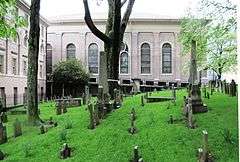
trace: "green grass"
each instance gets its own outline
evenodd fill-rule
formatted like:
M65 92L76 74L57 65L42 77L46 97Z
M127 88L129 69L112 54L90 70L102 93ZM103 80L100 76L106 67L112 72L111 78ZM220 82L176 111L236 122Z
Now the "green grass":
M41 162L50 161L48 162L60 161L59 156L59 152L64 142L67 142L73 149L72 157L65 161L88 162L127 162L132 157L133 147L138 144L140 153L145 162L194 162L197 160L196 155L196 149L202 145L202 130L206 129L209 134L209 147L216 161L225 162L238 162L238 142L237 97L229 97L219 93L215 93L209 100L205 99L204 101L210 109L208 113L194 115L198 123L198 128L194 129L189 129L181 122L171 125L167 123L170 113L176 118L181 118L182 107L183 103L183 95L186 95L186 90L181 90L177 92L177 103L175 107L171 102L153 103L146 104L141 108L141 102L140 95L132 97L125 98L122 108L112 113L94 130L87 129L89 122L89 115L84 106L77 108L70 108L66 114L59 116L55 115L54 103L45 103L40 105L41 111L41 118L47 120L51 115L58 123L58 127L50 129L46 134L39 135L39 129L23 125L23 136L15 138L13 138L12 124L16 117L22 121L26 121L26 115L8 115L9 121L7 127L9 140L7 144L0 145L0 149L4 152L8 154L6 161L28 161ZM137 117L136 122L136 126L138 130L137 134L130 135L127 130L130 126L130 119L129 114L132 107L135 107ZM235 143L231 144L224 141L224 137L221 132L226 128L229 128ZM72 125L72 129L66 129L67 133L67 141L60 140L60 134L64 129L69 120ZM152 95L170 96L172 91L161 91ZM29 156L25 157L25 150L29 150ZM170 105L170 109L166 108Z

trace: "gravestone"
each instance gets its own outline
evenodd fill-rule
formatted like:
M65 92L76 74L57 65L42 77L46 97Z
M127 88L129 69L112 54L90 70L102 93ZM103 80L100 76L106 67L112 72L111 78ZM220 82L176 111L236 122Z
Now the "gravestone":
M198 84L195 84L191 86L190 95L191 100L192 98L192 110L193 114L198 113L203 113L208 111L207 107L204 105L203 105L201 97L201 92Z
M85 94L84 92L85 96L84 94L85 100L85 104L88 104L90 100L91 96L90 98L89 90L89 86L87 85L85 85Z
M65 100L61 101L63 102L62 107L62 113L67 113L67 101Z
M6 125L5 127L1 121L0 122L0 144L6 143L7 141L7 134Z
M229 87L230 93L229 94L231 97L236 96L236 90L237 92L236 84L234 80L232 80L230 84L230 89Z
M61 115L62 111L62 100L61 102L60 100L56 102L56 115Z
M122 103L121 104L121 99L119 90L115 89L114 90L114 101L115 109L116 109L120 108Z
M62 149L60 151L60 157L61 159L65 159L71 157L71 148L65 143L64 142Z
M203 88L204 89L202 89L204 94L204 98L207 98L207 94L205 93L207 93L206 89L206 85L204 83Z
M94 129L95 127L94 117L94 113L93 110L94 112L93 108L93 104L91 103L89 104L88 105L89 114L90 122L88 128L90 129Z
M141 92L140 89L140 83L141 79L135 78L131 80L133 81L133 93L136 94L140 93Z
M172 124L173 124L173 115L170 115L169 118L169 123Z
M39 131L40 129L40 134L45 134L45 129L43 123L41 126L40 124Z
M21 122L16 118L14 123L13 124L14 132L14 136L15 138L22 135L22 131Z
M144 98L145 97L141 96L141 106L144 107Z
M223 91L226 95L226 87L227 89L226 84L226 80L223 80Z
M131 113L130 116L131 123L131 127L128 129L129 133L133 135L134 134L135 134L137 130L134 123L135 118L134 120L134 114Z
M0 115L0 121L4 122L2 123L7 123L8 121L7 115L6 112L1 112Z
M208 91L206 96L208 100L209 98L210 100L210 95Z
M84 105L86 105L86 100L85 93L82 93L83 106Z
M6 94L4 93L3 92L2 97L0 100L0 113L4 111L5 113L6 109Z
M5 155L4 154L0 149L0 160L4 160Z
M203 135L203 148L199 148L198 151L198 158L199 162L213 162L213 158L211 154L210 153L208 145L208 132L205 130L202 131Z
M134 108L132 108L131 113L133 117L133 120L136 120L136 113Z
M101 110L99 110L99 106L100 105L96 104L94 106L93 116L94 114L94 125L96 126L100 124L100 121L99 116L102 114L98 112Z
M172 88L173 102L175 106L176 104L176 87L175 89L174 84L172 84Z
M133 154L133 158L129 161L132 162L136 162L143 161L143 160L139 154L138 146L135 146L134 149Z

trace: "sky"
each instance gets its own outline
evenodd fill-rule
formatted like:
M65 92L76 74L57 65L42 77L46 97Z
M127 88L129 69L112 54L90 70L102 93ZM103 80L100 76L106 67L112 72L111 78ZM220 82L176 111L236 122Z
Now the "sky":
M135 14L152 14L161 16L176 17L176 18L181 17L185 15L188 8L192 8L194 10L198 4L200 0L135 0L135 2L132 13ZM65 15L80 14L84 14L83 1L84 0L41 0L41 9L40 11L41 15L47 18L56 17L56 16ZM94 17L94 14L101 13L105 13L107 16L107 0L88 0L90 8L91 13ZM239 0L230 0L236 3ZM97 2L100 2L100 5L97 5ZM25 1L30 2L30 0Z

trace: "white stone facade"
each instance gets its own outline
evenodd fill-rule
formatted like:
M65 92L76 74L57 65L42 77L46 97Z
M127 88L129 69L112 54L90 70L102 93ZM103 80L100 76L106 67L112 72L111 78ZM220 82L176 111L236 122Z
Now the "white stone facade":
M27 40L29 31L29 26L17 29L18 36L17 36L16 40L10 39L0 39L0 97L1 98L5 92L6 95L6 103L7 107L17 105L23 104L23 95L26 91L27 83L27 76L28 48L28 44ZM39 90L38 88L38 93L42 95L43 98L45 93L46 75L45 69L46 59L46 39L47 27L48 25L45 19L41 17L40 24L41 33L40 34L39 59L39 77L38 84ZM18 12L19 16L23 16L29 19L30 9L29 11L30 6L23 1L19 0L17 4Z
M159 19L145 18L132 18L129 22L124 37L124 41L128 46L129 50L128 51L128 73L119 75L120 80L130 80L134 78L138 78L142 80L144 85L148 81L158 84L158 82L163 82L168 83L173 82L188 83L188 71L186 68L186 61L190 61L187 57L180 54L181 46L177 38L180 31L180 23L179 19L165 19L160 17ZM67 46L69 44L74 44L76 47L76 58L82 61L88 70L88 48L91 43L96 43L98 47L98 53L104 50L104 43L90 32L82 17L74 16L64 16L49 20L50 24L48 31L48 42L52 47L52 61L53 65L62 60L66 60ZM150 73L146 74L141 74L141 45L147 42L150 46ZM171 73L162 73L162 48L164 43L169 43L171 46L171 65L172 69ZM101 19L95 19L94 22L99 29L104 32L106 21L107 20L99 18ZM96 82L98 82L98 74L91 74L91 78L96 78Z

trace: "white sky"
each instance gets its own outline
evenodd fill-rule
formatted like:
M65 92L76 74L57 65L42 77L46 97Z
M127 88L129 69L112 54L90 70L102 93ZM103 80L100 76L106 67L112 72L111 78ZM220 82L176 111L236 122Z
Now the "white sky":
M140 14L138 13L144 14L144 13L160 15L172 17L180 17L184 15L189 7L194 8L195 8L200 0L135 0L135 3L133 9L133 14ZM61 15L82 14L84 13L83 2L83 0L41 0L41 9L40 11L41 15L47 18ZM107 0L88 0L91 12L93 15L97 13L107 13L108 8L107 7ZM97 5L97 1L102 1L100 6ZM236 2L239 0L230 0ZM29 0L25 0L29 2L31 1Z

